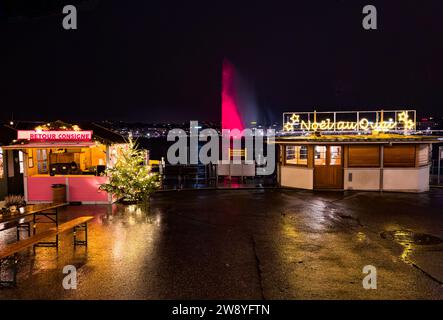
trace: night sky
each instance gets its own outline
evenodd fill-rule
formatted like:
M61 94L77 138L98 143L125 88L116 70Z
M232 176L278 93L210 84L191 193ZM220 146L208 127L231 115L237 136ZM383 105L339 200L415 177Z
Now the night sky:
M83 2L79 11L78 30L67 31L62 28L61 1L35 1L34 7L30 8L27 0L9 0L3 8L1 16L0 120L9 120L12 113L17 120L116 120L148 122L180 122L188 120L220 120L221 65L224 57L228 58L255 90L258 110L257 119L261 122L280 121L282 111L391 109L414 108L422 115L443 115L443 1L361 1L351 0L266 2L226 1L139 1L107 0L65 1L65 4ZM376 5L378 12L378 30L368 31L362 28L362 7L367 4Z

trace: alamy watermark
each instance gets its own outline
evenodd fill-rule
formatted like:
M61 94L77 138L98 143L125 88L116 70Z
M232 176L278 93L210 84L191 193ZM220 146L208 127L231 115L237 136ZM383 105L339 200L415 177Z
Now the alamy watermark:
M67 274L63 279L62 284L63 288L67 290L77 289L77 270L75 266L73 265L65 265L63 269L63 274Z
M62 25L65 30L72 30L70 29L76 30L77 28L77 10L75 6L73 5L67 5L63 7L62 13L67 15L63 18Z
M167 141L176 141L169 148L167 152L167 159L169 163L173 165L180 164L186 165L191 163L195 165L200 163L205 165L214 164L222 165L233 164L240 164L251 165L256 164L256 175L271 175L275 169L275 129L245 129L241 131L237 129L223 129L220 136L218 131L210 128L199 131L198 121L191 121L190 125L189 140L187 133L182 129L173 129L168 132ZM200 149L198 148L199 142L207 142ZM189 141L189 155L188 152L188 139ZM266 145L266 155L264 152Z
M363 288L368 290L371 289L377 289L377 270L375 266L371 265L366 265L365 267L364 265L362 272L367 275L364 277L362 282Z
M366 14L363 19L362 21L362 25L365 30L377 30L377 10L375 6L373 5L367 5L363 7L362 12L364 14Z

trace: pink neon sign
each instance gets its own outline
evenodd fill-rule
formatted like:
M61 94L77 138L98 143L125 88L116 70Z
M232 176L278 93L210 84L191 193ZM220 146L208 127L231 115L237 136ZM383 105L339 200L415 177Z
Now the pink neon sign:
M92 131L51 131L23 130L19 130L17 134L17 139L20 140L36 141L43 142L48 141L52 142L57 141L92 141Z

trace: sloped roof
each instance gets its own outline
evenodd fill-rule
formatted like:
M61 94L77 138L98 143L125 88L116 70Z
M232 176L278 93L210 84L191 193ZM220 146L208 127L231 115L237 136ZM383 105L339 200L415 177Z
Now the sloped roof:
M17 130L34 130L38 126L44 126L48 125L50 126L62 124L71 125L61 121L56 121L51 123L37 122L17 122L12 126L5 124L0 124L0 145L9 145L13 143L17 138ZM102 143L105 144L127 143L124 137L108 128L96 123L92 122L84 122L77 125L83 130L93 130L93 139Z
M78 125L84 130L92 130L93 132L93 138L105 144L126 143L126 142L125 138L121 135L104 126L101 125L94 122L90 123L82 123Z
M309 135L296 135L276 137L276 143L290 143L294 142L309 143L385 143L393 142L400 143L417 143L421 142L434 143L440 142L441 137L435 136L412 135L408 135L389 133L382 133L378 134L364 134L360 135L356 134L318 135L313 134Z
M4 124L0 124L0 145L4 146L5 145L9 145L13 140L17 138L17 130L14 129Z

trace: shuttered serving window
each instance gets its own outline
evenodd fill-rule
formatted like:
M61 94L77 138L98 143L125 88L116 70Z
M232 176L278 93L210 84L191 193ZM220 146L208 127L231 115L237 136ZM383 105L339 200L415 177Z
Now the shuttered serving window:
M380 147L377 145L350 145L348 155L348 167L380 167Z
M384 167L415 167L416 152L415 145L405 145L397 144L399 145L387 146L384 147Z

